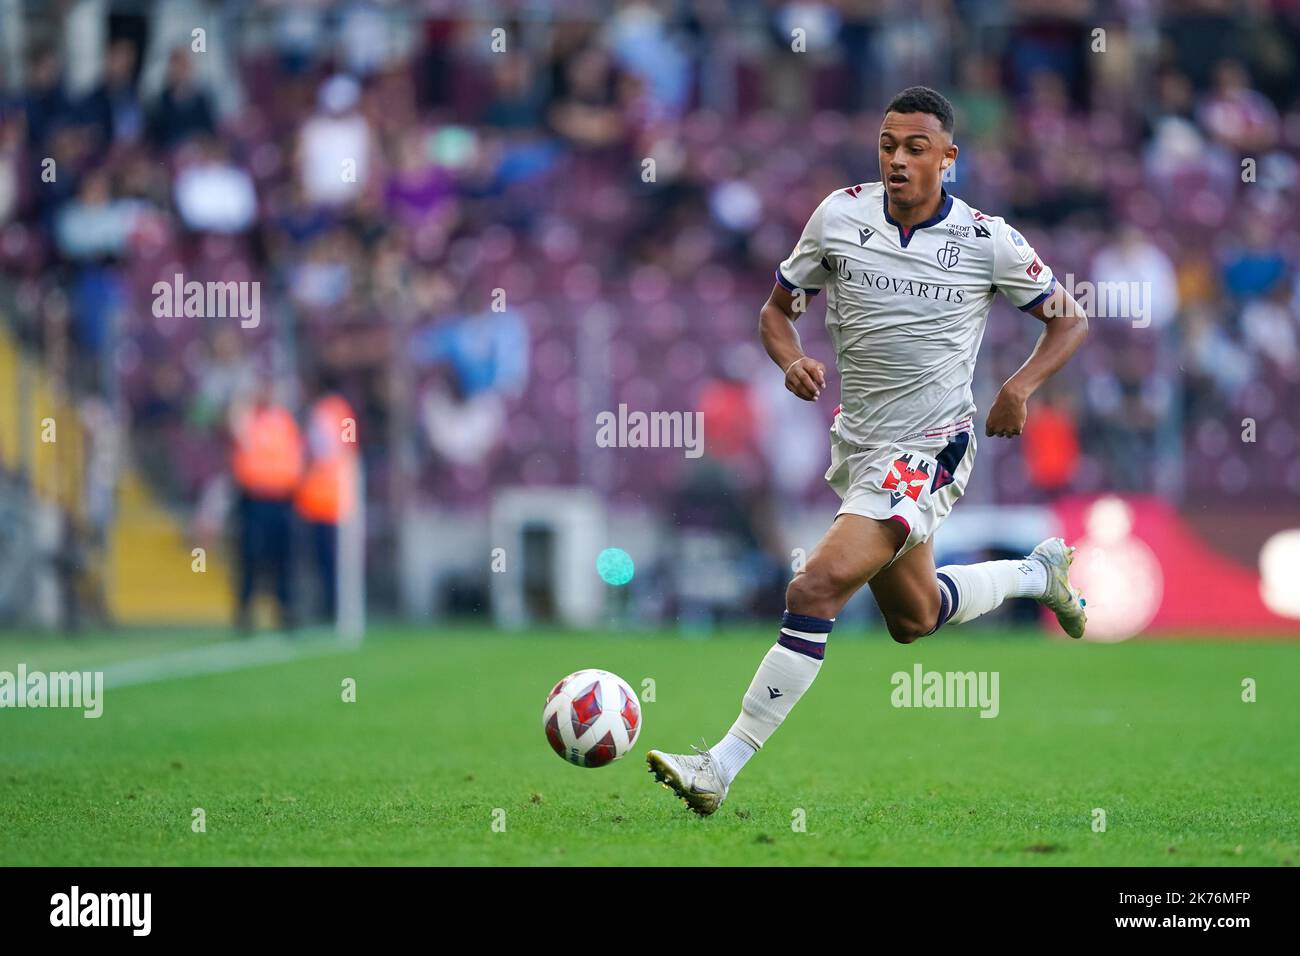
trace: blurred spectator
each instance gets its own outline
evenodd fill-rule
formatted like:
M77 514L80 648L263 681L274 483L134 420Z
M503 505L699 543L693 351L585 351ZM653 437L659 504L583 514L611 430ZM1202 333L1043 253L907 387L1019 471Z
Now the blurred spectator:
M48 48L37 51L32 59L30 79L27 88L25 103L27 137L32 153L37 157L49 156L49 142L54 130L71 118L72 104L64 88L62 59L56 49Z
M1088 57L1091 23L1084 24L1085 4L1020 0L1020 8L1039 6L1042 11L1033 11L1015 18L1011 25L1006 50L1010 89L1013 94L1023 94L1041 83L1048 73L1060 79L1062 90L1073 94L1082 92L1083 59Z
M123 38L113 42L109 49L103 95L107 103L111 141L117 144L135 144L145 133L145 115L137 93L137 51L133 41Z
M356 506L357 426L355 413L337 389L337 383L332 376L324 375L318 385L319 394L308 412L307 437L307 467L295 496L295 510L307 527L310 547L314 559L321 599L320 613L326 621L334 621L337 605L337 557L339 524L348 518Z
M366 186L371 168L371 125L358 109L361 92L359 83L350 76L340 74L330 78L319 88L318 111L304 123L300 132L297 153L298 170L304 196L310 203L331 206L341 205L355 200Z
M138 70L137 47L131 39L118 38L110 44L106 54L104 80L87 96L85 109L93 116L103 145L133 145L143 137L145 129L145 115L137 92Z
M545 93L539 85L534 64L526 52L518 51L495 57L492 61L492 98L483 114L483 121L486 126L509 132L520 131L534 131L542 126L545 115Z
M1244 342L1274 365L1288 380L1295 381L1300 367L1300 353L1297 349L1297 320L1288 307L1287 296L1288 290L1283 282L1274 285L1272 295L1254 299L1246 304L1240 316Z
M421 419L430 444L444 460L463 465L479 463L499 444L506 421L505 399L519 396L528 380L528 330L517 314L507 310L451 319L425 329L411 340L410 354L417 366L441 366L444 370L425 390L421 400Z
M1286 264L1276 241L1276 234L1270 224L1256 217L1248 216L1244 224L1244 244L1230 250L1223 267L1223 284L1229 293L1242 300L1268 295L1284 276Z
M231 161L228 147L215 136L195 142L193 157L183 162L175 181L175 203L182 220L190 230L232 234L244 232L254 225L257 209L257 197L251 175Z
M73 325L73 339L76 350L76 369L79 380L89 392L100 391L105 384L106 362L115 329L119 327L121 317L128 304L128 295L125 282L119 269L111 265L89 264L75 271L70 290Z
M1117 316L1112 308L1106 314L1113 318L1136 319L1150 324L1153 329L1164 329L1171 323L1179 308L1179 293L1177 277L1169 258L1158 246L1147 240L1138 228L1127 224L1119 229L1114 241L1103 247L1093 261L1092 273L1100 298L1105 294L1101 290L1122 288L1132 290L1128 295L1131 315ZM1147 311L1145 316L1136 316L1138 304ZM1134 295L1140 297L1135 304Z
M193 55L187 47L178 47L171 54L164 88L149 112L147 122L148 134L152 143L165 150L196 136L216 133L216 123L210 95L199 86L194 76Z
M738 367L730 374L705 383L701 389L696 403L703 417L705 449L709 455L736 468L738 473L747 473L750 481L762 481L765 468L761 468L758 453L758 428L756 411L749 387Z
M1226 328L1217 321L1214 313L1210 308L1201 307L1188 312L1186 317L1185 348L1192 370L1197 377L1208 381L1216 394L1232 402L1255 377L1257 363L1254 355L1237 343Z
M826 468L826 446L828 422L823 418L822 410L809 403L791 401L782 376L771 374L775 367L765 355L756 353L748 375L757 417L757 436L775 490L787 506L797 502L806 490L821 480Z
M1215 67L1214 90L1200 105L1199 114L1201 122L1211 135L1241 154L1258 154L1270 148L1278 137L1278 116L1275 107L1260 93L1251 88L1248 73L1238 61L1224 59Z
M385 188L385 203L389 211L412 229L418 228L445 207L451 205L455 197L455 182L448 171L435 163L431 154L434 139L423 130L413 130L403 136L398 148L396 165Z
M579 148L594 149L614 145L622 140L626 131L625 119L617 103L617 74L604 51L596 47L589 47L577 53L572 59L559 64L555 84L555 99L550 111L550 122L557 132Z
M253 393L257 383L255 367L251 359L241 349L239 332L231 325L223 325L214 332L211 345L200 362L195 387L195 396L190 408L189 419L193 426L205 431L225 421L232 406L239 398Z
M76 198L62 207L56 215L55 235L59 251L64 257L74 260L88 260L122 255L144 206L139 200L113 198L111 175L102 168L92 169L84 178Z
M606 25L607 42L617 64L624 70L640 79L649 104L648 119L653 122L676 118L685 109L690 93L691 74L689 60L668 27L661 12L649 3L634 2L624 5Z
M393 21L389 13L373 0L351 0L345 4L338 23L338 33L343 62L348 72L357 77L366 78L378 73L389 64L395 53L395 38L405 31Z
M1067 402L1059 398L1044 397L1035 406L1026 423L1022 438L1025 463L1031 485L1045 492L1051 492L1068 489L1078 471L1080 448L1076 425Z
M1237 175L1232 159L1224 154L1223 148L1209 142L1204 131L1195 120L1195 91L1187 75L1168 71L1158 78L1155 97L1148 119L1148 133L1144 154L1146 178L1168 201L1186 200L1185 189L1189 184L1204 185L1212 178Z
M460 466L480 465L501 442L506 422L506 410L500 396L488 390L475 395L467 394L455 374L449 371L426 388L420 400L419 419L430 446L443 461Z
M449 363L466 396L472 396L489 391L512 397L520 395L528 376L528 338L527 327L516 312L486 310L477 314L450 319L427 328L411 342L411 355L420 364Z
M1126 349L1118 352L1116 366L1102 374L1091 376L1087 386L1087 399L1094 419L1092 431L1103 450L1110 467L1108 484L1113 490L1135 492L1150 488L1157 463L1154 454L1157 427L1171 408L1173 397L1171 384L1165 376L1150 368L1146 354L1138 350Z
M967 54L961 64L962 82L951 98L956 114L956 123L964 141L983 142L994 142L1003 134L1007 119L1007 102L999 83L997 63L993 57L976 54Z
M231 470L238 493L238 581L236 627L245 633L252 628L251 604L259 575L266 572L272 579L274 595L278 606L280 628L291 629L295 623L292 601L292 556L293 500L302 474L304 453L301 435L291 412L276 400L274 379L267 375L259 382L251 402L232 404L230 415L232 446Z
M290 290L293 300L305 309L322 311L335 308L343 304L352 292L359 257L355 238L345 229L337 227L318 236L310 243L304 256L292 269L290 277Z
M317 4L277 4L274 11L273 40L279 59L278 65L285 74L296 76L304 74L316 60L325 43L325 19L327 11Z

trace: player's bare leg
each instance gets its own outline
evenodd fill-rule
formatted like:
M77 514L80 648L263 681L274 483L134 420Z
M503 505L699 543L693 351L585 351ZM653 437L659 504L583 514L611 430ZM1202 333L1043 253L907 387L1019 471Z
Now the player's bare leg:
M941 590L936 573L931 543L927 541L913 548L890 565L880 570L870 581L870 586L889 633L896 642L908 644L934 631L941 612Z
M1011 597L1032 597L1052 610L1069 637L1080 638L1086 626L1085 601L1069 583L1068 570L1075 551L1060 538L1052 538L1040 543L1026 559L935 567L930 542L919 545L873 577L870 584L892 638L901 643L909 643L946 625L961 624L989 612Z
M852 514L840 514L814 549L803 570L792 579L787 589L787 609L795 614L833 619L852 596L890 561L905 542L906 530L900 522L870 518Z
M691 754L671 754L651 749L646 761L658 780L687 802L697 814L708 816L721 805L736 774L784 720L815 679L823 661L826 643L836 616L851 597L893 558L906 539L906 530L900 523L844 514L838 517L809 558L804 570L795 576L787 588L786 609L777 643L768 651L744 696L741 713L726 736L712 749Z

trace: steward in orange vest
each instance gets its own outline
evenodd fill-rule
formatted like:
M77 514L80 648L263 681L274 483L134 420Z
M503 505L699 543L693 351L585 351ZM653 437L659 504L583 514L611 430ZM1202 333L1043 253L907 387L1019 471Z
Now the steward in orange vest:
M236 415L232 467L235 482L242 492L254 498L287 500L291 498L299 484L303 468L303 449L301 435L293 416L283 407L269 404L252 406Z
M295 505L298 515L308 526L321 595L321 609L327 621L335 617L337 605L337 561L339 524L351 515L356 506L358 455L356 417L349 403L337 393L327 392L312 404L308 419L309 464L295 497Z
M274 402L270 383L263 383L253 404L231 410L232 474L239 493L238 510L239 568L237 602L237 626L244 631L251 629L251 602L261 571L271 575L282 629L293 628L292 583L293 497L302 475L304 454L301 434L292 413Z
M356 421L354 413L345 399L334 393L318 399L311 408L308 424L309 464L295 496L295 504L299 515L306 521L336 525L349 515L355 504Z

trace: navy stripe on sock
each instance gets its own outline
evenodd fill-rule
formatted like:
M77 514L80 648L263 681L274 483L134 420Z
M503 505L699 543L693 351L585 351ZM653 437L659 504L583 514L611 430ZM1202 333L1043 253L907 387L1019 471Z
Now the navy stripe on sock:
M779 645L793 651L817 660L824 660L825 644L816 642L786 634L782 632L777 640Z
M946 623L959 608L959 591L951 577L944 573L936 572L940 583L941 605L939 620L936 629Z
M948 620L952 612L951 607L952 603L949 588L941 582L938 582L938 588L940 599L940 608L934 625L927 635L936 633Z
M930 633L934 633L946 622L950 615L950 602L947 589L944 585L940 584L938 588L940 596L940 607L935 625Z
M833 626L834 620L792 613L787 610L783 613L782 627L809 633L831 633Z

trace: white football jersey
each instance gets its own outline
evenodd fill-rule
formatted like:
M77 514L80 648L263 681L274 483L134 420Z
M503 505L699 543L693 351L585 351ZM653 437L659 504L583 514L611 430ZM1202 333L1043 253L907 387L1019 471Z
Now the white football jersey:
M792 254L777 269L777 281L788 290L827 291L827 323L841 380L841 411L834 426L840 439L869 449L917 437L970 430L975 410L972 388L975 361L995 292L1000 291L1021 310L1031 309L1052 294L1056 279L1023 237L999 217L987 216L945 192L938 214L907 232L888 214L884 186L879 181L838 190L824 199L810 218Z

